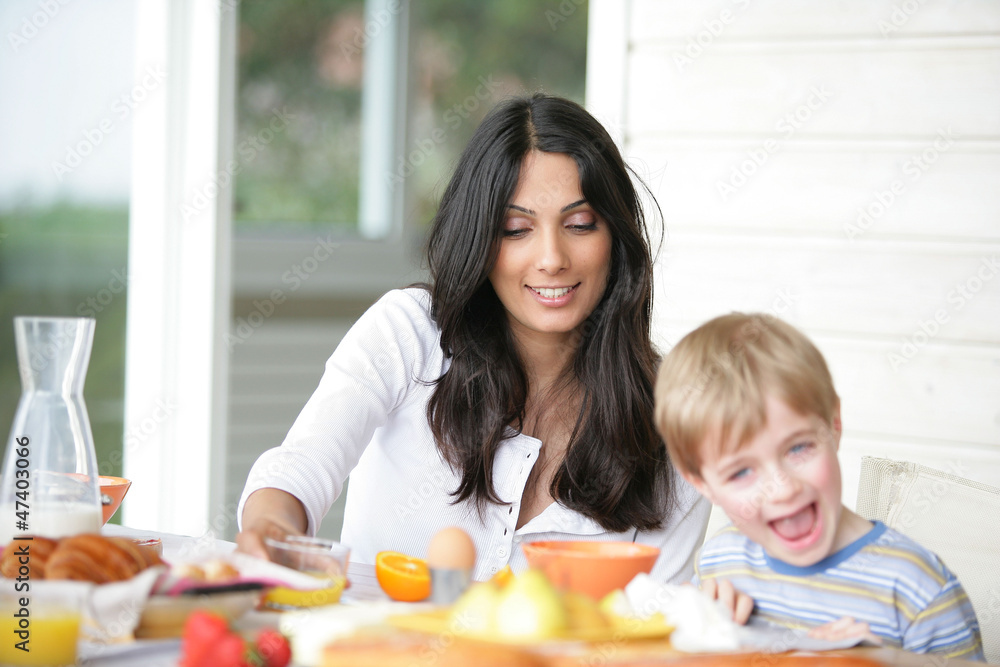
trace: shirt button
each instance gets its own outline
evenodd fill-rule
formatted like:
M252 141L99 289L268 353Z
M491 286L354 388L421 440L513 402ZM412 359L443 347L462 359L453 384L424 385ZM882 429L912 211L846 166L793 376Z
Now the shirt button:
M492 567L490 572L495 574L498 570L498 568L496 567Z
M505 557L507 553L506 549L504 547L500 547L497 551L498 556L503 557Z

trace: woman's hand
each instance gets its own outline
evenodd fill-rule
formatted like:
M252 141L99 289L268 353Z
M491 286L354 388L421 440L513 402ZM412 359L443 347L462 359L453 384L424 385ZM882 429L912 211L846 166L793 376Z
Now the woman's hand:
M749 596L736 590L730 580L719 578L714 578L701 581L700 590L712 599L721 601L726 608L731 612L733 621L738 624L745 625L754 608L754 600Z
M264 539L269 538L280 540L289 535L302 535L308 525L304 507L296 497L282 490L271 488L264 488L256 491L247 498L243 512L242 531L236 535L237 551L266 560L269 558Z
M850 617L843 617L835 621L811 629L808 633L808 637L829 641L838 641L849 638L861 638L881 646L882 640L871 632L869 624L864 622L859 622Z

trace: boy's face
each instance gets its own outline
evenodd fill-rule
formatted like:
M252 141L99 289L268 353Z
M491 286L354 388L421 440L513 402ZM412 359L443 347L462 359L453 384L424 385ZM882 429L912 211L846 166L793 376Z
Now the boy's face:
M837 453L841 431L838 409L832 425L813 415L800 415L779 399L769 396L766 402L766 422L761 431L736 451L719 452L711 433L701 445L702 463L700 476L684 475L701 493L720 506L741 532L762 546L769 555L792 565L810 566L854 540L854 535L847 535L842 526L845 517L841 502L841 479Z

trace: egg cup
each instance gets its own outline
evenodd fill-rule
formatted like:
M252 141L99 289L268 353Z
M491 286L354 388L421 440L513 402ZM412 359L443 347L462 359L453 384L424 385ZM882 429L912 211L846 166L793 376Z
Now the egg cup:
M430 568L431 584L431 591L430 602L437 605L450 605L458 599L471 583L471 569L436 568Z

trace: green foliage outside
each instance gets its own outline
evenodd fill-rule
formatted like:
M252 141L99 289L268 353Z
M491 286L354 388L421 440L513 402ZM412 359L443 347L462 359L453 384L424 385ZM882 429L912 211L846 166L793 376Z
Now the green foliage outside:
M57 205L39 209L24 206L0 213L0 388L0 449L5 449L21 392L12 319L20 314L68 317L91 316L96 319L95 336L84 389L101 474L120 475L123 420L126 291L112 292L107 285L120 289L113 273L126 267L128 211L126 207L86 207Z
M281 222L353 229L357 218L360 150L361 94L365 44L381 28L377 17L366 24L361 2L344 0L298 1L281 2L247 1L240 4L240 45L236 141L245 147L235 190L235 219L241 231ZM569 0L485 2L481 0L413 0L409 4L412 24L409 69L410 138L387 181L407 189L408 215L420 223L428 223L460 151L487 110L507 95L543 91L583 101L586 50L587 6ZM286 110L294 119L264 145L277 110ZM264 149L252 151L254 137Z

